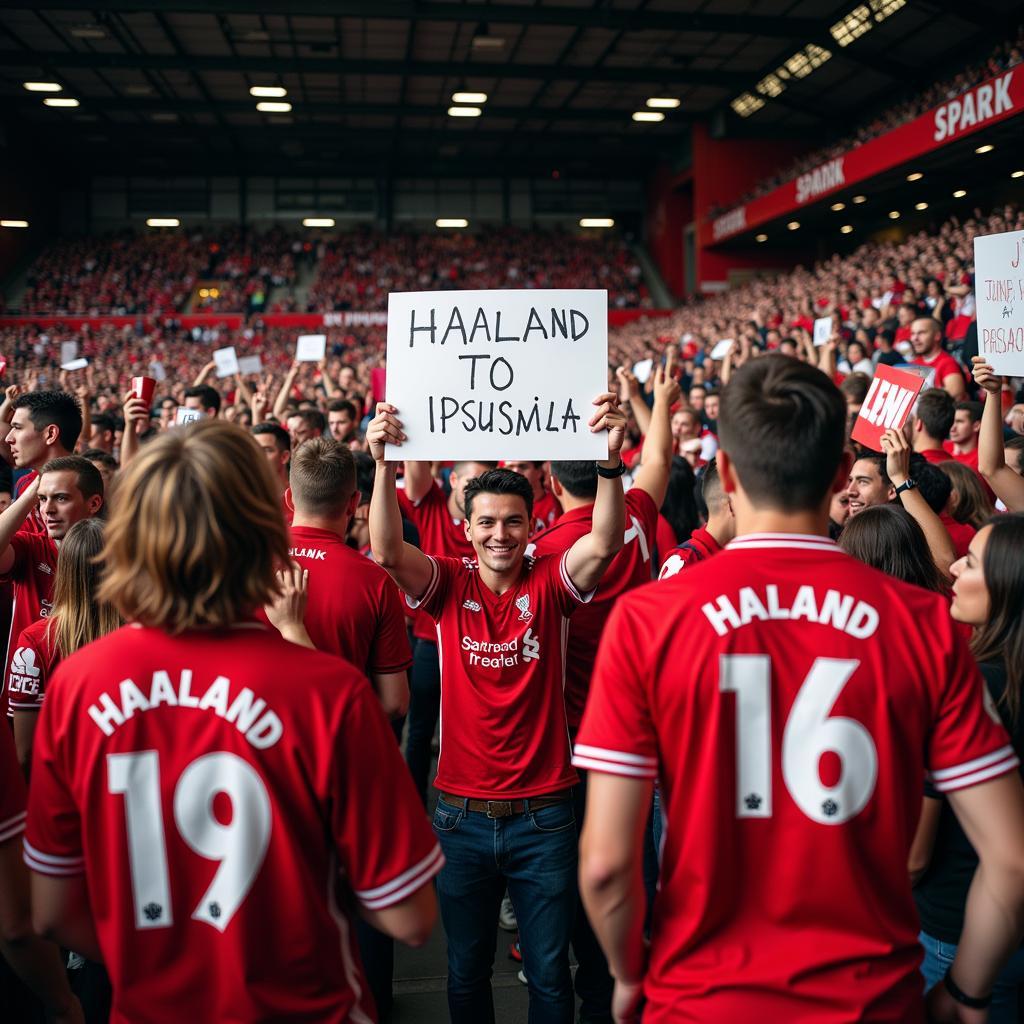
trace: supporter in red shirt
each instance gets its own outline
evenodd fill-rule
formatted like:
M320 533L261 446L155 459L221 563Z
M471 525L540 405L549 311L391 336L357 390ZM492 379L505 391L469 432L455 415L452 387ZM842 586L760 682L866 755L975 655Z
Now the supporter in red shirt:
M346 399L338 398L329 401L327 411L328 428L333 439L338 442L346 445L353 441L357 438L360 418L354 403Z
M723 489L717 466L717 460L712 460L704 470L701 483L701 494L708 512L707 523L693 532L688 540L671 551L660 571L659 578L663 580L676 575L689 566L705 560L720 552L735 536L735 518L730 497Z
M284 496L289 484L289 467L291 455L291 439L287 432L276 423L259 423L251 428L251 432L256 442L266 457L280 494ZM293 514L294 508L288 510Z
M504 461L502 466L522 475L530 482L534 495L533 516L534 520L532 530L536 534L552 526L561 514L562 508L558 498L546 484L547 471L545 462L523 461Z
M915 319L911 325L911 342L914 352L913 364L930 368L935 371L934 387L944 388L957 402L965 397L965 383L959 364L942 348L942 325L930 317Z
M581 845L581 892L617 980L615 1013L629 1020L644 997L644 1021L796 1020L813 1008L814 1021L924 1021L916 916L907 871L925 769L959 814L986 867L984 881L972 890L963 936L947 982L928 997L933 1019L958 1020L953 990L983 1000L1000 965L1019 943L1024 910L1024 792L1006 732L984 708L981 679L964 641L955 634L943 597L898 582L845 555L826 537L830 500L849 475L843 398L825 376L793 360L767 356L740 368L722 395L720 472L737 514L737 537L725 552L670 581L623 596L613 613L599 653L593 690L575 750L575 762L592 770L589 808ZM644 939L642 843L655 777L660 781L667 824L649 948Z
M347 1021L374 1018L356 956L347 905L380 929L407 942L424 942L436 915L431 880L443 863L378 703L358 671L337 657L296 646L250 616L275 593L275 567L287 562L287 537L271 473L250 438L238 427L208 419L150 442L126 471L107 531L101 600L110 600L131 623L63 660L50 684L37 729L25 846L36 926L63 945L106 964L113 987L113 1024L150 1019Z
M13 583L14 598L7 647L38 619L47 617L51 609L58 547L69 530L77 521L99 514L104 502L103 479L93 464L80 456L64 456L47 463L18 500L0 515L0 579ZM44 522L45 533L41 535L20 528L31 509L37 508ZM0 705L0 712L6 715L7 695L6 690Z
M472 559L475 551L465 535L463 493L467 481L498 465L464 460L455 464L449 477L450 493L446 498L440 484L432 477L430 462L405 461L404 489L398 492L402 515L413 524L419 533L421 550L428 555ZM405 758L414 782L425 805L434 734L438 722L440 699L440 671L435 624L430 617L418 609L415 615L413 629L415 641L410 679L410 696Z
M15 487L14 498L19 497L32 483L41 467L51 460L72 454L82 430L82 412L77 400L70 394L60 391L36 391L16 396L19 389L16 385L8 388L4 407L11 409L10 426L4 440L15 468L31 470L19 479ZM40 513L34 509L21 526L22 531L43 535L47 532Z
M984 406L982 402L964 401L955 403L954 421L949 433L949 440L944 446L954 459L965 464L978 473L978 439Z
M955 404L949 393L941 387L935 387L923 392L918 399L911 422L913 450L921 455L930 463L939 463L953 458L943 446L953 425L955 413Z
M523 477L502 468L491 471L464 486L465 533L477 560L431 557L402 541L400 506L395 496L396 465L384 461L385 441L400 445L405 436L395 408L382 402L366 436L378 469L369 513L373 553L414 603L435 619L442 655L441 749L435 785L440 793L434 823L448 862L437 882L448 942L448 1003L453 1024L478 1024L495 1019L490 982L499 907L506 885L516 911L533 1018L570 1021L574 1004L568 954L576 897L576 831L570 790L577 778L570 764L563 693L568 616L588 600L623 543L624 507L620 453L626 421L611 393L597 397L591 431L608 431L609 459L601 463L591 529L560 556L524 557L532 520L533 489Z

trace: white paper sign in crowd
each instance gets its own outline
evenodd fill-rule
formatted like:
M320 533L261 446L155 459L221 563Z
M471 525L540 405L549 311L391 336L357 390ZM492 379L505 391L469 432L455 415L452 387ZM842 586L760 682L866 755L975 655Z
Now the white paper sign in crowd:
M398 448L388 447L389 459L445 460L478 459L578 460L607 458L607 435L591 433L588 424L594 411L593 398L607 390L607 292L603 290L481 290L393 293L389 296L387 358L387 401L395 406L409 440Z
M977 316L979 353L992 365L996 373L1005 376L1024 376L1024 230L976 237L974 241L975 265L975 292Z

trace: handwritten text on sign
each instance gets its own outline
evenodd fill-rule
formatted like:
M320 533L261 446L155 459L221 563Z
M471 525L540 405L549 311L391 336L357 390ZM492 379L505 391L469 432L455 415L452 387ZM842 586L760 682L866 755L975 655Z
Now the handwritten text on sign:
M976 237L974 241L975 255L975 290L977 314L979 352L993 367L997 373L1006 376L1024 376L1024 230Z
M877 452L882 452L881 436L888 429L902 429L925 382L920 376L879 363L851 433L853 440Z
M593 412L592 399L607 389L607 293L602 290L498 290L392 293L388 298L387 401L395 406L409 440L387 454L393 459L530 459L597 459L607 457L607 437L590 433L588 423Z

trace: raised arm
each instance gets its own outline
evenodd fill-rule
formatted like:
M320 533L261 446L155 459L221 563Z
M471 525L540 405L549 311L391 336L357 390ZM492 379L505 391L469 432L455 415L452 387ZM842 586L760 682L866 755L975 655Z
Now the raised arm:
M39 476L23 491L22 495L0 514L0 576L10 572L14 565L15 553L11 545L13 538L38 502Z
M628 402L631 411L641 434L646 436L650 428L651 416L651 409L642 397L640 382L632 371L624 366L619 366L616 371L616 376L619 382L619 399L620 403Z
M642 453L639 471L635 474L633 486L647 492L659 509L665 500L673 455L673 440L671 434L671 408L680 398L681 390L673 375L676 350L672 347L667 351L665 367L657 367L654 373L654 404Z
M1006 465L1004 451L1001 402L1002 380L981 356L972 358L974 379L986 393L978 443L978 468L996 494L1011 512L1024 511L1024 479Z
M951 579L950 568L957 557L951 537L939 517L928 504L919 490L915 488L901 492L899 499L904 508L917 522L924 533L932 558L944 578ZM882 434L881 443L887 457L886 472L892 484L897 488L908 480L911 449L902 432L891 429Z
M4 390L4 399L0 407L0 457L9 465L13 465L13 459L6 438L9 433L14 411L14 402L24 393L24 389L19 384L11 384Z
M120 452L120 463L122 470L137 454L140 447L140 433L148 422L150 417L150 409L142 399L136 397L132 390L125 394L123 409L123 415L125 426L123 431Z
M193 382L193 386L198 386L204 383L211 372L216 369L216 361L212 360L204 365Z
M607 567L624 544L625 502L621 476L607 478L599 475L596 499L593 507L591 532L577 540L567 553L566 567L569 577L580 592L586 593L596 588ZM599 468L617 470L622 464L619 456L625 433L625 416L618 407L616 396L606 392L595 399L594 404L597 408L589 424L592 432L608 431L608 458L597 462Z
M434 486L433 467L432 463L428 461L406 460L404 464L405 470L404 480L406 497L413 503L419 502L430 490Z
M281 422L286 410L289 396L296 377L302 365L296 360L292 364L275 399L272 411L274 416Z
M370 543L375 561L387 571L406 594L415 599L421 598L430 583L433 567L429 559L422 551L404 541L400 506L398 502L396 464L385 461L385 444L399 445L406 439L395 406L383 402L377 404L377 413L367 428L366 438L369 450L376 463L376 471L369 516Z

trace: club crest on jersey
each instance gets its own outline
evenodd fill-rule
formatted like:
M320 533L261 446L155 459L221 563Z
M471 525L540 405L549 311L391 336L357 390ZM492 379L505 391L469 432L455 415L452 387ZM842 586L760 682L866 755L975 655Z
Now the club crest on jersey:
M480 612L482 607L479 602L472 599L466 599L463 604L462 608L475 612Z
M533 618L533 614L530 609L530 598L529 594L525 594L516 599L515 606L520 611L519 620L524 622L528 622Z

